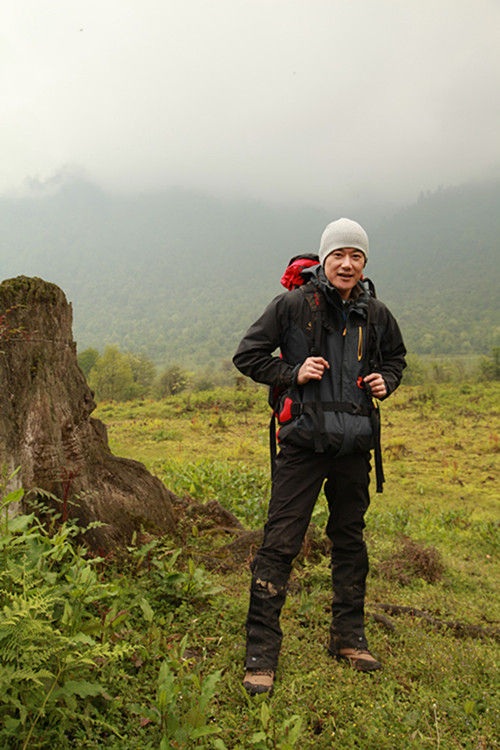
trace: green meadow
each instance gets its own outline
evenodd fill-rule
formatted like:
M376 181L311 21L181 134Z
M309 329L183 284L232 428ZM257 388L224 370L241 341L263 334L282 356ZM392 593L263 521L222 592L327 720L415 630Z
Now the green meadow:
M11 748L98 748L130 750L190 748L239 749L288 748L489 750L499 746L498 681L498 530L499 384L474 383L403 386L381 407L385 484L383 495L373 491L366 532L371 564L366 615L369 644L385 668L372 675L360 674L326 655L330 600L330 578L325 537L326 504L320 497L315 510L309 543L295 566L282 619L284 642L273 695L249 698L242 687L250 544L239 558L226 552L239 534L192 512L181 518L178 537L134 539L125 558L90 559L79 545L78 529L54 516L50 525L41 528L34 513L12 519L3 511L0 592L3 610L0 619L0 747ZM192 498L204 505L215 500L249 531L260 530L265 518L269 484L268 408L265 389L245 383L240 387L183 393L163 399L100 404L95 415L106 424L112 453L141 461L180 498ZM19 497L4 493L4 508Z

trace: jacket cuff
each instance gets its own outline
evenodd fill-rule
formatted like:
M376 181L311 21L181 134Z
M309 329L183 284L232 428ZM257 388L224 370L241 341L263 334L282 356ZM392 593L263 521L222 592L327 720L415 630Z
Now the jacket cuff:
M291 375L291 385L295 386L299 383L297 383L298 373L300 369L301 365L297 364L292 370Z

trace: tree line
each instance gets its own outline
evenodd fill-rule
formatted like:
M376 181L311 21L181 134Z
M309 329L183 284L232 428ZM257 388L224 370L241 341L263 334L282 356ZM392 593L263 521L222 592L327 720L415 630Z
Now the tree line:
M161 399L188 390L202 391L223 385L234 385L239 376L230 361L222 360L217 367L209 367L196 372L190 371L177 363L173 363L159 370L153 362L144 355L122 352L116 345L108 345L101 355L96 348L87 348L78 354L78 363L97 401L128 401L145 398ZM490 355L472 359L437 357L428 358L410 354L407 359L408 365L404 373L403 382L409 385L419 385L431 382L454 382L464 380L500 380L500 346L492 349Z
M96 348L87 348L78 354L78 363L98 401L130 401L135 399L148 398L160 399L177 394L187 389L198 390L206 390L222 385L233 384L235 372L232 363L226 360L221 361L217 367L206 367L196 372L191 371L176 363L171 364L159 370L152 360L141 354L123 352L115 345L108 345L101 354Z

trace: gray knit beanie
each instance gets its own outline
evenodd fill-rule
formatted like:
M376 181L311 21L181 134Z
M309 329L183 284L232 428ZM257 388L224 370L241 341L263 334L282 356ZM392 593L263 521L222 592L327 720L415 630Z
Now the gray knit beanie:
M335 250L345 248L353 248L362 251L367 261L368 257L369 247L368 237L364 229L356 222L346 218L341 218L328 224L323 233L321 239L319 253L319 261L323 265L328 255Z

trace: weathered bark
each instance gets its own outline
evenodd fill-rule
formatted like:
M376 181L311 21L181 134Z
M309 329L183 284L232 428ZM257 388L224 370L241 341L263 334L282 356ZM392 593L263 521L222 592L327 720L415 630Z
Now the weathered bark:
M72 310L63 293L57 286L37 278L18 277L0 283L0 467L10 474L15 468L21 467L16 479L28 493L40 489L52 493L69 506L69 513L85 525L97 519L106 525L86 533L85 537L95 550L109 552L130 543L134 531L154 533L173 532L177 524L172 504L176 497L139 462L114 456L109 449L106 429L103 423L90 416L95 407L93 396L77 363L76 345L72 338Z

